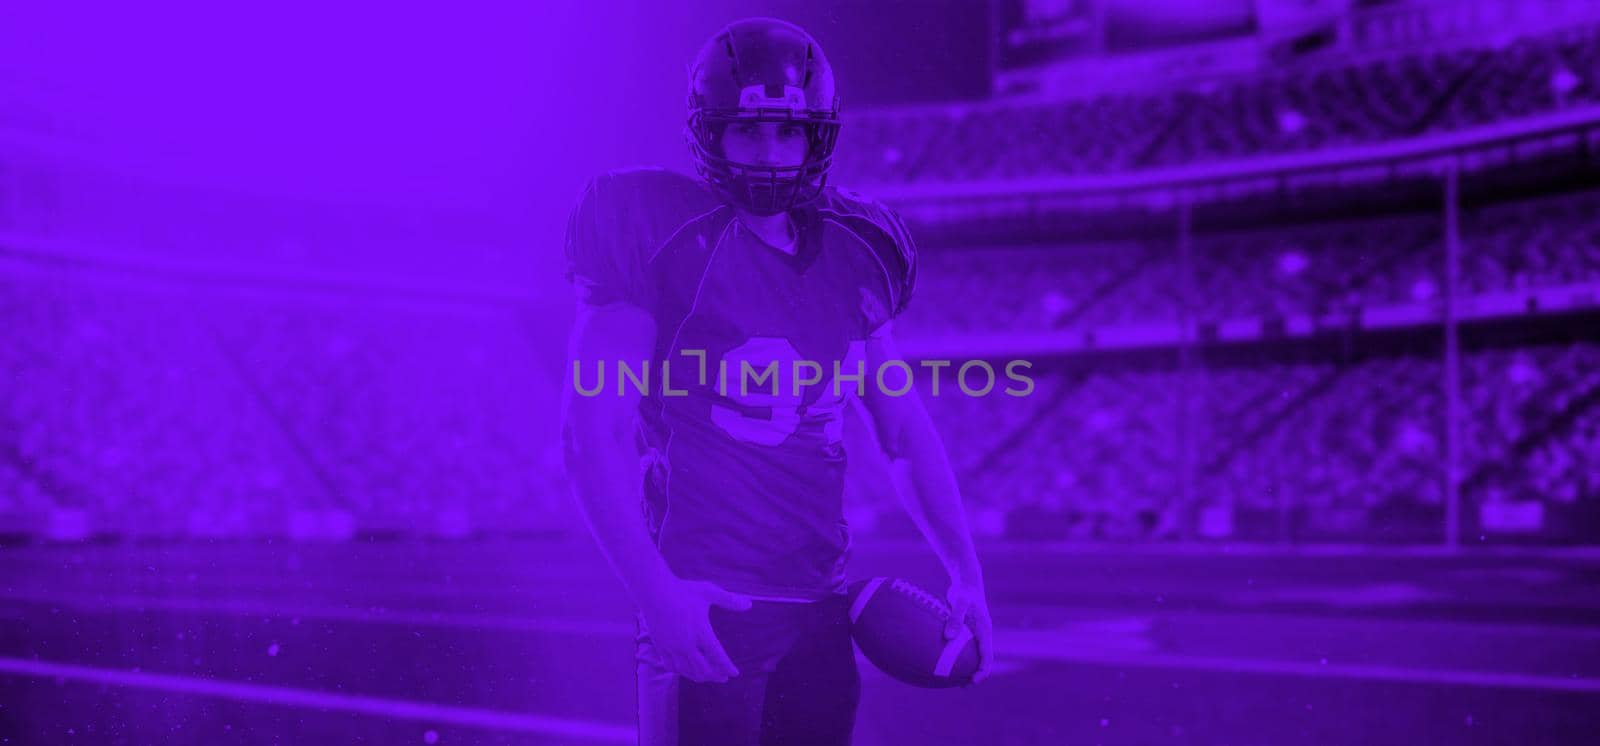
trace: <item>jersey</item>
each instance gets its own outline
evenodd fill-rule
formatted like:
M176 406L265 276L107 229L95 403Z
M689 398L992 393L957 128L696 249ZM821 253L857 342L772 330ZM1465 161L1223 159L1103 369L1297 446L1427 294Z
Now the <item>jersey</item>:
M900 218L878 203L829 187L812 205L791 212L799 237L791 255L760 241L704 183L674 172L652 169L608 173L590 182L569 221L565 245L568 278L585 304L629 303L647 311L657 325L649 389L639 402L639 437L643 458L643 513L652 538L670 568L681 578L712 581L732 591L768 598L817 599L842 591L851 538L842 507L846 455L841 441L844 406L877 378L865 367L865 341L907 307L915 277L915 249ZM603 394L616 394L615 380Z

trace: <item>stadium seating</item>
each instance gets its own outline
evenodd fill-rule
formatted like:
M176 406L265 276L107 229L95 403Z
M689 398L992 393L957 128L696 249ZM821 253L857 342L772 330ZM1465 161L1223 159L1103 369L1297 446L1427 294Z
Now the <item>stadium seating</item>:
M167 536L282 535L297 512L336 510L351 515L360 531L433 533L441 520L509 530L549 530L561 521L563 498L549 412L556 393L550 372L533 364L530 347L510 313L452 313L398 309L365 301L321 302L194 297L188 292L34 272L0 273L0 313L15 344L0 345L0 420L7 424L0 439L0 490L13 517L67 509L88 511L94 532Z
M969 416L983 404L945 398L929 403L955 455L953 462L973 511L1025 512L1034 523L1055 515L1063 528L1053 538L1168 538L1177 522L1180 458L1177 391L1194 391L1192 441L1197 507L1224 506L1239 516L1267 516L1257 538L1276 536L1275 515L1282 510L1302 537L1383 538L1436 541L1442 531L1443 373L1438 357L1386 356L1348 361L1203 366L1187 379L1176 368L1109 363L1090 368L1038 369L1039 395L987 406L1008 413L1002 421ZM1593 510L1600 504L1600 485L1593 457L1600 418L1600 343L1588 342L1473 351L1463 358L1465 501L1473 508L1488 502L1525 501ZM1569 540L1594 526L1549 525L1540 530Z
M539 363L520 317L495 303L440 305L301 288L207 292L133 272L83 271L8 259L0 275L0 524L34 530L59 514L83 516L95 533L236 537L307 533L306 516L341 515L367 534L575 529L551 413L566 376ZM1204 361L1185 373L1168 354L1039 363L1032 396L968 398L951 387L927 400L981 532L1034 538L1169 539L1200 512L1230 517L1202 534L1436 541L1444 497L1442 363L1436 349L1299 354L1266 348L1254 361ZM1513 42L1502 49L1458 49L1295 69L1158 96L1118 96L1078 102L968 104L864 113L851 120L841 143L841 182L956 182L1118 172L1392 140L1600 103L1600 32L1590 29ZM1183 308L1184 271L1170 242L1137 240L924 248L910 309L896 329L903 338L980 339L997 333L1098 332L1192 317L1207 322L1329 314L1394 306L1431 307L1443 293L1443 231L1438 214L1426 213L1239 228L1194 235L1191 305ZM1483 519L1480 536L1521 531L1543 540L1600 540L1600 348L1591 335L1563 343L1471 346L1462 360L1462 489L1470 528L1486 506L1536 506L1518 528ZM1529 289L1600 283L1600 191L1578 191L1473 205L1461 214L1461 292L1469 298ZM900 527L880 474L854 474L849 493L857 526ZM30 229L0 214L0 226Z
M1436 216L1418 215L1255 229L1195 237L1195 317L1205 320L1320 314L1357 308L1432 301L1443 291L1442 221ZM909 331L1042 331L1176 320L1180 270L1175 250L1155 244L1128 243L1119 245L1078 244L1027 248L937 248L923 251L917 290L904 325ZM1600 230L1591 216L1600 213L1600 192L1587 191L1501 204L1466 212L1462 224L1461 290L1468 295L1600 281ZM960 297L964 303L921 302L916 299Z
M0 371L10 383L0 401L7 436L0 444L0 513L43 515L62 508L86 512L96 532L218 536L281 535L297 511L336 509L351 514L359 532L433 533L442 519L498 530L567 528L566 496L549 416L558 384L530 356L523 333L510 314L391 307L370 302L194 297L130 283L61 278L47 273L6 273L0 283L0 312L17 331L0 351ZM946 380L941 396L927 398L974 513L1016 516L1035 530L1059 518L1058 538L1169 537L1176 528L1180 476L1179 391L1192 391L1194 500L1244 516L1286 513L1308 534L1373 536L1387 508L1433 516L1441 506L1441 362L1425 354L1330 360L1204 364L1188 377L1169 363L1038 364L1032 396L968 398ZM1464 492L1469 502L1547 502L1553 522L1566 510L1591 511L1600 496L1595 454L1600 436L1600 343L1577 343L1474 350L1463 359ZM870 515L896 511L879 483L854 490ZM976 327L996 321L993 309L971 302L984 316L963 323Z
M847 184L968 182L1125 171L1386 141L1600 103L1600 29L1582 29L1517 41L1505 48L1439 50L1346 64L1324 64L1159 95L1103 97L1085 101L979 103L868 112L853 116L840 139L840 179Z

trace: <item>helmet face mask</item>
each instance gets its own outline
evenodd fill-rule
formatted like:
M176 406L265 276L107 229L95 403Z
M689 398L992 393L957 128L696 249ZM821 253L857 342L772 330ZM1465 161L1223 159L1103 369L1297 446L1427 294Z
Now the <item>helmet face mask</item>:
M838 96L834 93L832 72L815 41L796 26L775 19L757 18L736 22L714 35L701 51L691 69L686 137L699 175L728 201L757 215L777 214L805 204L819 196L832 163L839 125ZM800 164L779 166L739 161L728 157L722 142L730 125L752 123L799 124L805 128L807 148Z
M732 202L758 215L775 214L804 204L816 198L825 184L838 131L838 121L805 122L806 146L804 158L796 165L767 165L736 160L726 156L722 139L728 127L739 123L756 122L793 123L796 118L702 112L691 114L689 142L700 176Z

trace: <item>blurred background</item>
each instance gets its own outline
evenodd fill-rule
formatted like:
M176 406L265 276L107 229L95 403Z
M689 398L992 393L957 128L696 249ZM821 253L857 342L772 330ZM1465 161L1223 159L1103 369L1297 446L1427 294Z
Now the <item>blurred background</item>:
M1586 0L1379 0L707 2L686 10L644 2L455 5L445 9L283 3L258 11L189 3L30 5L0 24L0 570L0 737L17 742L632 742L630 612L573 510L555 437L571 293L561 278L562 230L583 181L598 171L642 163L690 170L682 137L686 64L705 37L733 18L762 13L796 21L817 36L838 71L846 115L833 182L882 199L905 215L921 250L918 286L897 334L913 357L1032 361L1032 397L927 398L960 480L1010 660L992 683L966 693L911 692L868 671L860 743L1577 743L1591 737L1600 678L1600 140L1600 5ZM942 589L943 575L890 490L884 463L853 424L848 508L860 574L893 572Z

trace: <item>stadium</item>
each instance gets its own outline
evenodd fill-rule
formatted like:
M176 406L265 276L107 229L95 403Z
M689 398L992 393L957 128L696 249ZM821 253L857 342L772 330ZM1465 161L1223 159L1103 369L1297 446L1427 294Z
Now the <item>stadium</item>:
M994 606L999 668L981 687L933 692L905 688L863 665L857 744L1253 743L1582 743L1593 736L1600 690L1600 230L1600 11L1589 2L1250 2L1197 4L1002 1L938 6L950 17L914 24L908 46L961 35L989 64L966 89L942 92L925 81L846 109L832 182L883 200L905 218L919 250L915 294L895 333L909 358L1029 362L1030 396L924 396L957 477ZM150 153L97 139L77 89L48 95L22 60L9 60L0 104L0 616L0 743L635 743L630 605L583 527L557 433L572 299L559 283L555 246L580 180L557 183L534 210L493 215L430 193L419 201L228 184L150 168ZM943 575L865 423L851 417L845 431L854 576L897 575L942 590ZM762 9L807 25L839 62L871 66L874 36L895 23L892 11L768 2ZM929 50L912 62L887 62L864 87L881 93L902 75L938 76ZM693 40L746 10L715 2L715 20L668 24ZM661 99L664 123L680 118L681 81ZM682 158L648 140L626 154ZM592 159L553 174L625 164Z

